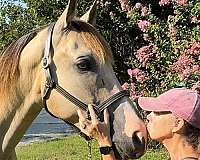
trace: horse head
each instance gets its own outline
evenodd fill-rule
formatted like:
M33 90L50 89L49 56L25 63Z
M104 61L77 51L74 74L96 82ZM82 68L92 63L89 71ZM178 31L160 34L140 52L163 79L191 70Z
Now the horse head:
M108 44L102 36L97 31L93 26L95 24L96 6L96 0L88 12L80 18L76 18L76 0L70 0L67 7L55 24L50 26L49 28L45 51L42 63L43 63L43 68L41 86L42 95L47 109L52 115L74 124L78 122L77 110L80 105L84 111L84 104L93 104L98 107L109 98L120 92L121 93L122 89L114 73L112 66L113 59L111 50ZM115 147L115 153L123 159L128 158L137 158L144 154L146 143L146 130L143 122L138 115L134 105L128 97L123 95L119 98L118 98L107 106L110 114L112 140ZM67 98L66 94L69 94L73 100Z

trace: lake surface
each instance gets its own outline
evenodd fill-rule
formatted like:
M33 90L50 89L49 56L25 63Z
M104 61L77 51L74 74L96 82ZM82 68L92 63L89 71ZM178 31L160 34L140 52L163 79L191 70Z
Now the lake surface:
M33 122L22 139L20 143L20 145L21 145L37 141L45 140L49 139L53 139L57 138L61 136L65 136L73 134L74 132L73 128L62 121L51 116L44 110L42 110L38 116Z

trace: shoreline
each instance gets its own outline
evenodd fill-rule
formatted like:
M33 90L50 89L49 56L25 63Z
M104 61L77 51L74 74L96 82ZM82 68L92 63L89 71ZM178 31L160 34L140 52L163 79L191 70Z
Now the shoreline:
M25 134L18 144L17 143L17 147L19 146L23 146L34 143L42 142L51 141L57 139L61 139L61 138L69 136L78 133L74 131L76 130L70 129L68 129L67 132L53 133L33 133Z
M36 143L41 143L51 141L58 140L64 138L68 136L70 136L77 133L73 132L73 133L61 134L63 133L53 134L41 134L27 135L23 137L21 141L20 141L16 147L21 147ZM26 139L24 141L24 137L28 139Z

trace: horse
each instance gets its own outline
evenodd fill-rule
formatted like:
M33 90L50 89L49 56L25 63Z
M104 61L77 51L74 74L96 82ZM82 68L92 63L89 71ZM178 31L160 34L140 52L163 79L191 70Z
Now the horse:
M51 115L77 126L78 120L77 109L80 108L87 114L87 104L93 104L101 117L103 109L107 108L110 114L111 132L112 141L114 146L114 151L118 159L137 158L143 155L146 149L147 135L145 125L132 102L124 92L117 79L113 70L113 57L110 47L101 34L94 27L96 19L97 2L95 1L89 10L80 18L76 17L76 12L77 0L69 0L67 7L55 23L36 29L25 35L9 45L2 53L0 59L0 147L0 160L13 160L17 159L15 148L32 122L44 107Z

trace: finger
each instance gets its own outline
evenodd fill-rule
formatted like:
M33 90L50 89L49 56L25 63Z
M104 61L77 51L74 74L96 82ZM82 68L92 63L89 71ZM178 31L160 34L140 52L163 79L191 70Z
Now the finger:
M84 129L85 127L85 123L84 125L83 121L80 120L80 117L79 119L79 127L80 129Z
M79 118L79 127L78 128L83 132L86 134L88 134L88 128L90 128L90 124L87 120L81 121Z
M83 110L82 112L79 108L77 111L79 118L80 121L84 121L86 119L84 115Z
M97 122L97 120L98 122L97 117L92 105L89 104L88 107L91 118L92 122Z
M108 109L105 109L104 112L104 121L106 125L110 125L109 116L109 114Z
M79 117L79 121L80 125L83 125L84 126L89 124L89 122L85 117L85 115L83 111L79 110L77 110L78 115Z

